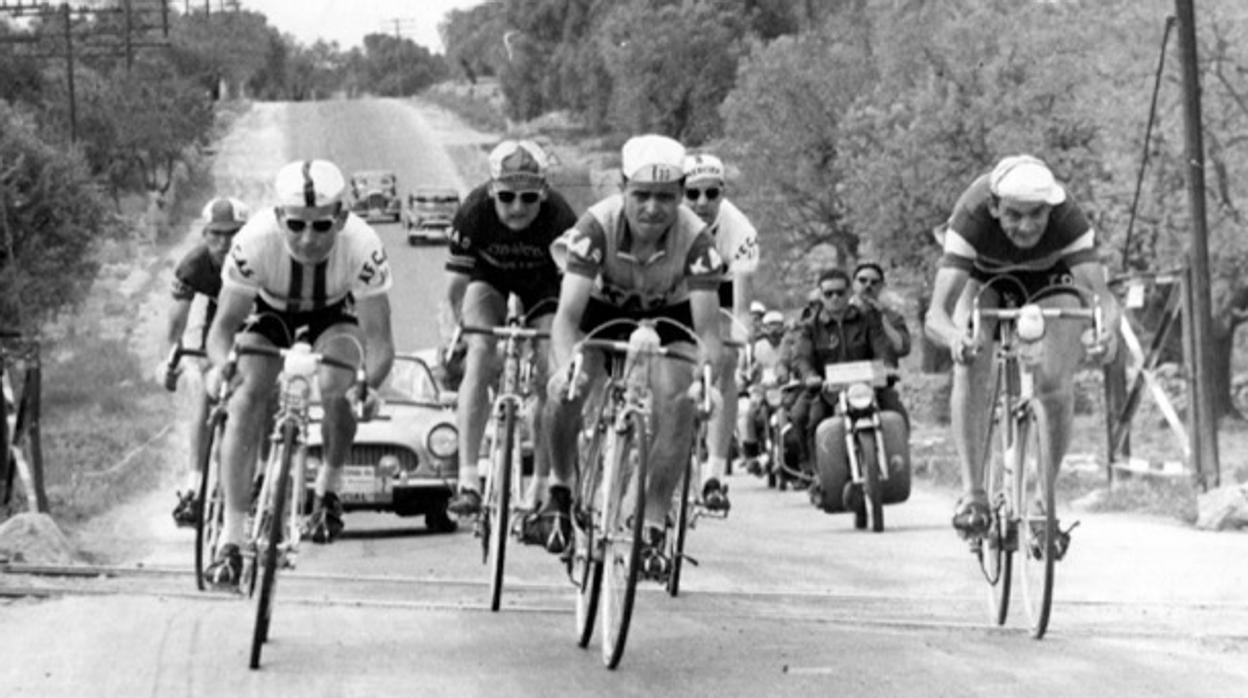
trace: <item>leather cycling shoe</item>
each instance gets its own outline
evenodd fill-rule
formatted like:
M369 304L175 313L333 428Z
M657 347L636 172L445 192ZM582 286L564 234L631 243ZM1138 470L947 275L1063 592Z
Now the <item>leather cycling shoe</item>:
M179 500L172 513L176 526L180 528L192 528L197 526L200 518L200 506L197 494L194 490L188 490L179 495Z
M448 512L460 517L464 517L475 516L481 512L482 496L477 490L466 487L461 487L455 497L450 500L447 506Z
M730 509L731 505L727 495L727 487L721 484L717 478L709 478L703 486L702 495L702 501L707 510L713 512L726 512Z
M991 527L992 519L992 513L986 496L981 490L970 495L965 495L958 501L952 521L952 525L963 538L975 538L982 537L987 534Z
M665 583L671 570L671 562L666 555L665 544L665 529L652 525L646 525L642 531L642 548L640 552L640 572L646 578Z
M238 545L232 543L228 543L221 546L212 562L203 572L204 581L212 587L225 590L237 590L240 584L243 564L241 551Z
M571 516L571 492L566 486L552 486L549 491L550 495L539 510L526 516L523 523L521 541L527 544L540 545L553 554L562 554L573 542L573 532Z
M338 537L344 528L342 503L334 492L327 492L318 499L315 507L307 522L306 533L314 543L320 544L329 543Z

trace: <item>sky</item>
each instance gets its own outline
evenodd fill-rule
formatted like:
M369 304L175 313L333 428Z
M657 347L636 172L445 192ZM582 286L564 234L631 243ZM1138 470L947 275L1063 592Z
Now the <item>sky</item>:
M394 34L397 19L400 34L436 53L442 53L443 49L437 28L446 13L454 9L466 9L479 4L484 0L241 0L241 7L267 15L269 25L294 36L301 44L310 45L320 38L330 41L337 41L343 50L361 46L366 34L384 32Z

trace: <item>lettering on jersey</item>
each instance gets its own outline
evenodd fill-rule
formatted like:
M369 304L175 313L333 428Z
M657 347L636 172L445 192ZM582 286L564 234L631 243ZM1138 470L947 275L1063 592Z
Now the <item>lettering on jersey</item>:
M580 258L591 262L595 264L600 263L602 259L602 251L593 246L593 241L590 236L577 229L573 229L568 245L568 249L570 253Z
M758 254L758 243L756 239L748 239L740 244L734 252L734 260L750 259Z
M696 275L702 275L714 273L720 271L724 264L723 259L714 247L707 247L703 254L699 255L690 266L690 271Z
M384 249L375 249L371 255L372 262L379 267L384 266L387 260L387 257Z
M463 249L468 249L471 245L471 240L466 236L457 228L452 228L449 235L449 239L453 245Z
M249 279L254 275L254 271L248 265L247 261L243 258L241 246L235 245L231 251L231 255L240 274L245 278Z
M365 262L358 277L363 284L368 285L377 273L376 269L371 262Z

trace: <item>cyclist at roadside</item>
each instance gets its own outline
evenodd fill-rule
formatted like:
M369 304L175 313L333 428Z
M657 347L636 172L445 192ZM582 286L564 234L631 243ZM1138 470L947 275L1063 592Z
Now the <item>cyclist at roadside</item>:
M247 206L238 199L218 197L210 200L203 208L202 217L205 222L201 234L202 240L182 258L175 269L172 290L174 302L169 311L166 336L170 350L180 344L186 331L196 294L205 297L202 331L196 341L196 346L204 346L216 309L217 298L221 288L221 271L223 262L234 236L246 221L249 214ZM186 487L178 496L179 500L172 513L176 525L180 527L195 527L201 515L198 494L200 485L199 456L203 443L208 439L207 418L209 407L209 394L204 390L202 381L193 381L188 386L192 407ZM166 380L169 367L163 359L157 373L162 381ZM196 361L194 365L198 371L206 370L207 363ZM175 370L181 374L183 363Z
M799 324L795 338L793 364L797 377L806 382L807 388L797 398L789 414L793 426L785 450L794 455L802 472L813 473L813 437L820 422L832 414L835 404L822 388L824 366L828 364L887 358L892 348L882 326L883 320L877 312L861 308L850 303L850 278L842 269L829 269L820 274L817 285L820 296L820 305L812 309ZM895 395L877 391L877 396L881 409L906 412Z
M980 486L993 404L985 398L992 391L995 324L986 323L978 337L967 335L972 301L993 276L1007 273L1022 282L1028 295L1055 284L1075 284L1098 294L1103 307L1106 328L1118 327L1118 308L1107 288L1103 265L1098 261L1095 229L1042 161L1026 154L1003 158L989 173L976 178L955 204L944 239L944 252L935 277L932 301L926 316L926 330L933 339L949 347L955 364L951 397L952 432L962 465L963 495L954 511L953 526L964 535L985 533L990 519L988 497ZM1073 412L1073 374L1082 357L1080 337L1086 327L1074 322L1047 323L1041 357L1034 373L1036 396L1047 428L1049 469L1055 473L1067 449ZM1003 299L998 289L1015 294L1013 287L1001 285L985 291L980 297L983 307L997 307ZM1061 293L1044 301L1045 305L1077 306L1078 297ZM1106 349L1105 360L1113 358L1114 333L1095 340ZM1020 304L1027 298L1014 298Z
M550 253L551 242L576 223L576 215L562 196L547 185L545 152L532 141L503 140L489 155L490 181L477 187L467 196L453 223L448 271L448 303L457 325L498 326L505 320L509 293L517 295L525 311L538 310L529 318L538 329L549 330L559 290L560 273ZM460 517L479 512L481 504L477 461L490 407L488 389L496 380L501 365L497 359L495 337L475 334L466 336L467 349L462 378L458 389L457 424L459 439L459 491L447 508ZM545 402L546 342L539 342L535 359L538 418L533 430L535 445L535 473L539 482L550 470L545 430L540 428L541 405ZM536 492L544 491L538 482Z
M881 326L889 341L889 352L884 358L885 363L892 368L898 368L900 359L908 355L911 350L911 335L904 316L881 301L880 296L885 284L883 268L875 262L865 261L856 265L853 275L854 294L850 302L859 307L876 312L881 316L882 321ZM881 395L887 394L886 401L890 404L901 404L900 396L893 384L879 389ZM902 415L908 419L908 414L903 410Z
M669 318L692 328L703 344L700 360L716 367L721 359L717 291L725 266L701 220L681 203L684 186L684 147L672 139L655 134L630 138L622 148L623 191L592 206L552 248L565 270L552 332L552 370L546 406L553 468L549 499L531 521L550 552L561 552L571 539L570 488L575 472L584 398L605 377L602 353L588 353L575 401L553 398L565 394L575 343L587 332L617 318ZM693 373L688 365L672 359L655 360L649 376L654 398L650 460L652 470L647 484L644 543L652 554L662 552L664 524L674 489L690 453L694 403L690 389ZM664 323L656 327L662 344L694 351L686 334ZM628 327L619 332L595 335L627 340Z
M748 408L740 426L742 437L742 448L747 470L754 474L761 474L758 459L761 454L760 437L767 429L768 407L765 397L765 389L778 385L787 379L786 370L782 362L782 343L785 332L785 322L783 314L778 311L768 311L763 315L760 335L753 343L754 367L748 367L750 383Z
M718 290L720 305L745 323L751 334L758 328L762 317L751 319L747 317L747 308L751 316L757 310L765 310L761 303L751 303L751 278L759 263L759 248L756 229L739 209L725 198L726 184L725 169L720 159L707 153L688 156L684 164L686 204L708 225L707 230L714 240L720 256L726 260L727 270ZM704 468L701 493L704 505L711 511L723 511L730 508L725 477L738 410L737 364L740 357L735 349L727 347L722 356L723 364L718 367L718 390L725 399L723 409L710 417L707 433L708 466Z
M209 335L208 354L214 369L208 382L210 391L220 382L219 371L233 344L290 348L297 330L305 328L315 351L351 364L363 360L369 391L363 407L364 418L370 418L379 407L376 390L390 371L394 353L388 292L393 282L385 250L375 230L344 207L345 178L335 165L324 160L293 161L280 169L275 180L277 205L252 217L238 234L224 265L218 312ZM225 513L218 556L204 572L208 582L220 586L237 586L241 570L241 552L250 497L252 467L267 398L281 369L281 362L268 357L240 357L221 452ZM328 543L338 536L343 528L341 503L336 493L341 486L342 468L356 431L354 375L324 366L317 374L324 416L321 425L326 454L315 485L315 500L307 531L314 542ZM254 313L255 321L234 332Z

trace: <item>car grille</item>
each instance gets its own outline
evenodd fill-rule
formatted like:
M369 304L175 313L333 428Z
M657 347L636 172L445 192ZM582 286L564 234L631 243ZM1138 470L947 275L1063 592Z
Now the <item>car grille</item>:
M363 465L376 465L384 455L393 455L397 457L403 470L414 470L418 464L418 459L415 453L407 449L393 446L371 445L353 445L346 461L348 464Z
M370 208L385 209L387 202L387 198L384 194L378 193L371 193L368 198L368 203Z

